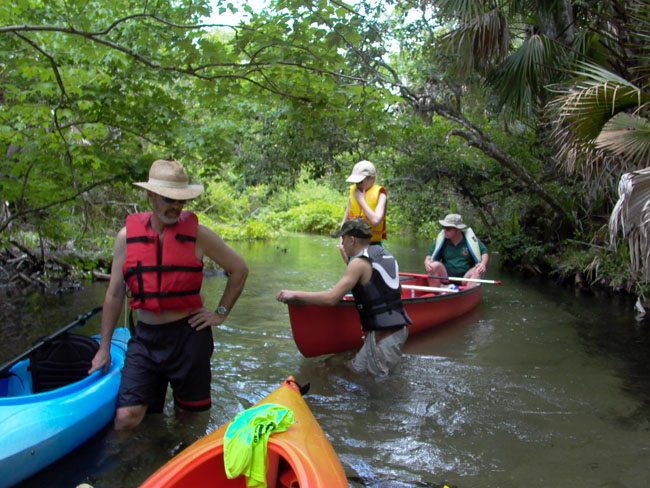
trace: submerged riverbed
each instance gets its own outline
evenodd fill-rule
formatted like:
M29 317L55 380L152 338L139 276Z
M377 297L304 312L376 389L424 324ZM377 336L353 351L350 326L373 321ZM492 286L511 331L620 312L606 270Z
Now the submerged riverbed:
M163 415L148 416L141 427L123 437L106 428L82 447L24 483L21 487L73 487L84 481L96 487L134 487L180 450L262 398L290 375L312 386L306 400L339 456L352 487L413 487L450 485L460 488L523 488L561 486L646 488L650 475L650 338L648 327L635 322L631 301L574 295L573 291L547 282L526 282L499 271L495 255L487 277L504 281L502 286L484 285L482 303L477 310L445 326L409 338L400 372L382 380L353 374L344 364L351 354L332 355L307 359L302 357L293 343L286 306L274 300L280 288L320 290L333 286L345 269L333 238L298 235L280 241L233 244L248 262L251 273L244 293L225 325L214 329L215 349L212 363L213 407L208 414L176 418L170 400ZM22 314L34 327L6 325L0 330L0 339L12 348L2 352L2 361L30 345L35 338L54 331L102 302L106 284L86 284L83 291L74 294L33 298ZM397 257L402 271L422 272L422 263L430 243L390 238L386 247ZM207 277L204 286L208 306L215 308L226 280L222 276ZM100 322L96 319L79 332L96 333Z

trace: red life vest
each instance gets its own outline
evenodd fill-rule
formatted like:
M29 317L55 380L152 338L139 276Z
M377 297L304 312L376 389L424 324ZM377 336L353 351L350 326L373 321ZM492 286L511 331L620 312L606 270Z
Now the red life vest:
M159 234L150 227L151 213L141 213L129 215L126 220L127 242L127 253L123 268L124 277L131 293L130 308L148 310L158 314L165 310L193 310L203 307L200 292L203 275L203 264L196 256L195 246L198 224L198 219L194 213L183 210L176 224L165 229L162 246L159 245Z

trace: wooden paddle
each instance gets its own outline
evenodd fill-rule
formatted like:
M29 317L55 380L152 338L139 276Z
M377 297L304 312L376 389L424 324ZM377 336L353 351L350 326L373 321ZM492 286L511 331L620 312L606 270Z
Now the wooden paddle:
M32 347L15 358L3 364L0 368L0 377L4 377L11 367L20 361L29 357L34 351L61 335L78 327L85 325L87 321L102 310L103 306L98 306L86 314L78 316L76 320L50 335L40 340Z

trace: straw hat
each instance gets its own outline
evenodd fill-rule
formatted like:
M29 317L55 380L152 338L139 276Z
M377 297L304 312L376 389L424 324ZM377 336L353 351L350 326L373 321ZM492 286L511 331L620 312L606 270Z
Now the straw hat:
M374 176L376 172L375 166L371 162L366 160L362 160L356 164L353 168L351 175L345 180L348 182L355 183L359 183L369 176Z
M148 182L137 182L132 184L157 194L165 197L177 200L189 200L197 197L202 193L204 189L202 185L188 185L189 179L181 163L177 161L161 160L157 160L152 163L149 173L149 178Z

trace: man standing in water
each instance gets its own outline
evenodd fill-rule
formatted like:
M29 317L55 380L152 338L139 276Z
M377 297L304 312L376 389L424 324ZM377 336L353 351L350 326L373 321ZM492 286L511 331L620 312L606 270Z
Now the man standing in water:
M277 299L282 302L297 300L313 305L334 306L350 291L354 295L363 330L368 333L363 346L351 363L351 368L356 372L367 371L374 375L383 376L388 375L400 362L402 348L408 336L408 326L411 322L402 304L398 265L393 256L380 246L371 246L372 228L362 217L344 222L340 229L332 234L332 237L341 237L342 245L347 255L351 256L344 275L334 287L328 291L316 292L281 290L277 295Z
M129 215L115 240L112 268L102 314L100 347L93 360L89 373L109 366L111 337L118 321L128 286L130 293L129 308L138 310L138 321L134 335L129 343L119 391L114 424L116 431L136 427L147 413L162 412L168 383L172 385L176 409L180 411L204 411L211 407L210 381L210 359L214 348L211 327L222 323L242 292L248 273L247 264L219 235L199 223L195 213L183 210L184 203L202 194L202 185L190 185L184 169L178 161L156 160L149 170L149 181L134 184L145 189L153 212ZM227 273L228 281L216 311L204 308L201 294L204 255L210 258Z

